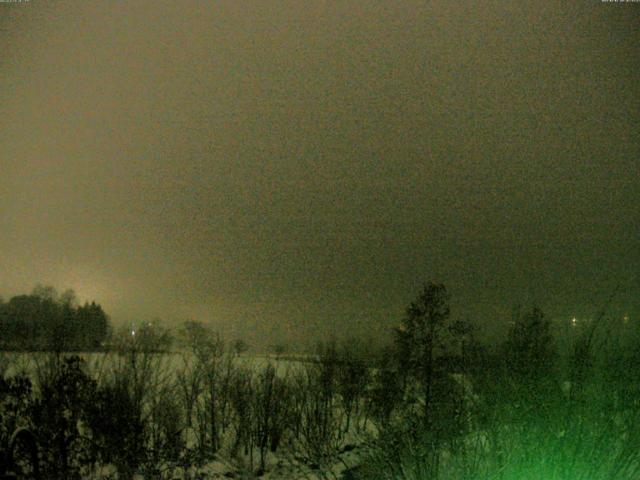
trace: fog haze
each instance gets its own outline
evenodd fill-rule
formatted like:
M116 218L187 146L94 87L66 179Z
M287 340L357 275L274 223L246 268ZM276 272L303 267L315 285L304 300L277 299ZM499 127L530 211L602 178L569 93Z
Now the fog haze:
M346 335L380 336L396 323L425 280L443 281L451 292L453 313L497 332L515 304L536 302L551 316L592 315L618 285L611 312L639 314L640 207L640 35L636 5L593 2L341 2L309 1L149 2L48 2L0 3L0 293L5 297L30 291L37 282L75 289L81 299L99 301L116 324L159 317L171 325L188 318L210 322L229 337L245 336L253 344Z

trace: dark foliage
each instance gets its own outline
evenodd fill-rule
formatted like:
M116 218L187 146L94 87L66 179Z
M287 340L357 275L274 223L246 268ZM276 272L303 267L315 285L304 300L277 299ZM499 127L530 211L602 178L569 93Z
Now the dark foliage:
M47 350L60 352L99 349L107 337L109 330L109 320L102 307L94 302L78 306L72 291L68 291L59 297L51 287L36 287L31 295L22 295L13 297L6 303L0 302L0 350Z
M111 463L115 465L120 476L125 479L131 478L144 459L144 425L142 419L141 407L130 390L128 383L117 380L96 390L93 401L87 410L87 422L92 431L94 453L105 463Z
M32 385L29 379L23 376L18 376L10 378L0 377L0 475L7 473L6 469L12 468L15 472L17 465L13 465L14 461L18 461L14 456L14 444L15 434L19 429L30 426L29 417L29 406L32 399Z
M42 452L42 470L46 478L55 479L77 479L82 478L81 466L94 464L95 459L87 445L89 438L82 430L82 422L87 407L95 398L96 384L84 371L83 362L78 356L67 358L54 357L41 381L40 393L30 406L30 416L38 443Z
M419 394L422 404L423 421L427 429L432 429L432 435L442 434L442 439L448 438L456 432L461 433L458 423L458 418L462 413L460 409L461 401L455 398L457 390L450 380L450 370L455 369L456 363L462 366L462 360L456 362L453 353L462 348L462 341L470 330L464 322L452 322L450 318L449 295L444 285L430 282L425 284L417 299L408 306L400 328L396 328L396 346L399 370L405 374L408 379L420 386ZM454 421L441 422L442 416L451 417Z

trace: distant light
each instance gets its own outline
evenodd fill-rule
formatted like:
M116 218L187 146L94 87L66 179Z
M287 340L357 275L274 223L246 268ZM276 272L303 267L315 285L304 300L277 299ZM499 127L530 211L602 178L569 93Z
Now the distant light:
M575 317L574 316L571 320L572 326L576 326L577 322L577 318Z

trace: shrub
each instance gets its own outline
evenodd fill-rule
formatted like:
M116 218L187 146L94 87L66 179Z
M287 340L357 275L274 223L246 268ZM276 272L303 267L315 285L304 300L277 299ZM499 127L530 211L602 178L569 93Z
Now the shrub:
M103 463L112 463L116 468L121 479L130 479L145 459L144 443L145 439L145 426L142 419L142 410L141 405L134 396L129 384L120 378L116 378L96 391L95 399L87 413L87 421L93 433L93 446L97 455Z
M30 415L37 441L42 453L42 470L45 477L53 479L80 479L86 472L86 468L95 464L95 458L88 446L89 436L81 424L87 407L94 399L96 387L95 382L84 372L84 361L77 356L65 358L56 356L50 358L48 367L41 372L38 396L30 406Z
M6 469L10 467L11 459L8 457L12 454L14 435L19 429L30 426L28 415L31 402L32 402L32 386L30 380L24 376L18 376L7 378L0 376L0 475L6 473ZM18 471L13 472L17 474L22 474L24 473L18 464Z

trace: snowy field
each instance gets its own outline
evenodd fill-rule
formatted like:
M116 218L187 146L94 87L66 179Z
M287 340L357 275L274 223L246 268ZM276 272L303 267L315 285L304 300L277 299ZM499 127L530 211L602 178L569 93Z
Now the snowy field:
M376 369L345 363L246 355L197 356L186 352L167 354L141 354L93 353L80 355L86 362L86 371L98 386L109 385L118 380L129 386L143 406L140 416L145 426L145 445L150 457L136 466L133 479L185 480L226 478L301 479L333 479L352 478L345 472L363 465L381 427L394 420L384 408L399 404L389 394L393 378L380 378ZM457 444L489 472L501 467L500 452L509 452L504 461L511 464L535 447L542 458L550 457L559 462L578 447L587 452L606 441L609 451L608 459L622 459L626 469L637 469L636 455L626 455L628 445L640 444L640 435L630 427L637 417L627 419L620 406L610 404L619 412L603 418L595 406L584 411L589 417L556 418L557 426L543 425L543 430L523 429L517 413L518 405L502 404L500 411L474 393L468 377L456 374L449 378L464 392L466 417L470 428ZM41 353L4 353L0 367L5 375L24 374L31 378L36 392L50 375L53 355ZM99 461L85 472L82 478L96 479L119 478L117 464ZM404 399L412 407L401 412L407 418L420 418L423 401L410 385L404 391ZM483 405L499 422L477 429L472 412ZM441 452L441 469L461 470L459 454L453 457L445 447ZM559 386L563 398L569 398L571 386L565 382ZM445 409L440 417L452 419ZM635 407L627 412L637 414Z
M364 390L355 393L355 397L348 406L339 390L336 370L323 371L320 364L305 359L280 359L273 356L223 355L213 361L199 359L187 352L163 354L82 353L78 355L86 362L86 373L100 385L108 383L117 376L142 378L144 415L152 430L165 420L155 414L157 406L167 400L179 411L181 425L174 433L180 436L182 449L192 452L214 448L215 454L193 462L179 456L166 460L161 458L152 478L169 479L249 478L253 475L266 479L304 478L308 479L341 478L344 471L356 465L363 444L377 431L371 419L365 412ZM18 374L29 376L36 392L50 370L54 357L51 353L5 353L1 355L0 370L6 378ZM115 465L101 465L92 470L90 478L115 478ZM238 396L234 384L246 381L243 399ZM149 478L149 474L138 473L136 478ZM325 375L334 376L328 385Z

